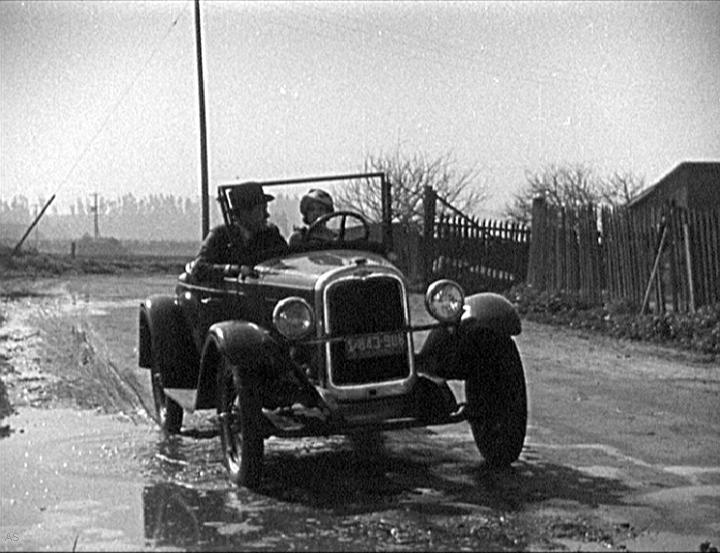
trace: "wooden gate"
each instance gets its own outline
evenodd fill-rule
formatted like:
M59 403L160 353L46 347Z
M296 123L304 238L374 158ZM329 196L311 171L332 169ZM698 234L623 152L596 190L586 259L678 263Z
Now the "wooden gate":
M530 230L520 223L484 220L480 221L461 212L436 194L430 187L425 188L425 212L423 250L426 283L442 278L449 278L459 283L467 293L486 291L500 292L525 279L527 272L530 238Z

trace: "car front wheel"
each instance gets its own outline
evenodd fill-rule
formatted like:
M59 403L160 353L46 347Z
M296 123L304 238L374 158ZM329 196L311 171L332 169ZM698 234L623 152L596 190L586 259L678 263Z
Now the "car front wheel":
M527 417L527 400L525 379L521 360L516 345L510 337L504 337L494 342L492 357L487 363L488 369L474 374L467 378L465 386L469 415L468 419L476 445L488 465L495 467L505 467L516 461L521 453L526 433Z
M241 382L236 368L224 360L218 371L218 410L219 430L224 461L230 478L236 485L254 489L258 488L261 480L264 448L264 437L262 431L262 414L260 401L255 390L249 385L236 385Z

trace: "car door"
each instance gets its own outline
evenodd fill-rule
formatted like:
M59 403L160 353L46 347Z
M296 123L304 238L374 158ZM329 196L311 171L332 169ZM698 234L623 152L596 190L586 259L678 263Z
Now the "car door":
M209 329L214 323L241 318L239 312L239 306L241 297L238 285L238 279L233 277L225 277L222 282L215 286L206 287L201 290L199 296L198 331L200 341L203 345Z
M198 352L201 352L210 327L217 322L239 318L238 313L238 286L237 279L229 277L218 283L192 283L182 280L176 291L177 302L180 306L188 328L191 332L193 340Z

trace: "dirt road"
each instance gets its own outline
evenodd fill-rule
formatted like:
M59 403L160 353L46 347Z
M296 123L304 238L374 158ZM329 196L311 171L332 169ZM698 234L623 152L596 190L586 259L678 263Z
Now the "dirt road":
M0 308L7 318L0 329L0 374L16 413L0 421L1 550L61 549L66 550L196 549L457 550L711 550L720 540L720 366L672 351L528 323L517 341L525 365L530 401L530 425L522 457L510 470L498 472L484 468L466 424L387 434L381 447L362 447L344 438L266 441L266 473L260 494L236 489L227 484L211 420L194 415L184 436L164 440L147 414L150 398L147 374L136 363L137 304L146 294L172 291L173 277L78 277L34 284L29 294L9 295L7 284Z

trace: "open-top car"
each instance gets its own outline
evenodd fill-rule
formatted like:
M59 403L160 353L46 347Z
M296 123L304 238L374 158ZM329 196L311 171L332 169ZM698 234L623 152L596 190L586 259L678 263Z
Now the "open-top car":
M139 365L150 370L157 419L166 433L180 433L184 411L215 410L224 460L231 479L239 485L256 488L261 482L265 439L271 436L294 437L379 432L397 429L468 421L478 448L488 465L506 466L518 459L526 434L527 400L522 362L513 338L522 331L517 311L504 297L490 292L465 296L461 287L448 279L430 283L425 293L425 307L435 322L412 325L407 278L392 262L391 188L382 173L262 182L263 187L354 181L380 183L383 223L372 225L356 211L339 211L326 216L307 231L311 239L317 224L334 230L329 238L325 232L301 245L268 252L256 265L231 267L219 282L197 282L190 277L189 269L179 277L174 294L151 296L141 304L139 315ZM230 222L228 197L236 183L219 186L219 202L226 222ZM464 380L464 394L456 394L447 380ZM419 331L428 335L421 349L415 354L415 341Z

